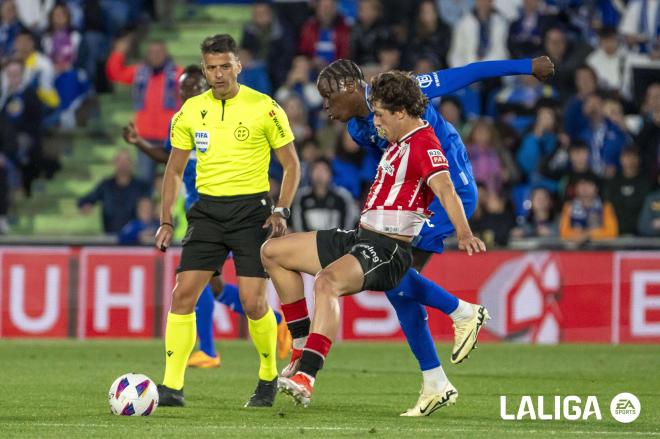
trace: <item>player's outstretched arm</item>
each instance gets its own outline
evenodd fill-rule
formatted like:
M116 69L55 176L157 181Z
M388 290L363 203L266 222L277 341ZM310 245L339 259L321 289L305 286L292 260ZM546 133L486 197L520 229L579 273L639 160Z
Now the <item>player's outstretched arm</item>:
M126 142L135 146L153 160L158 163L167 163L169 155L164 148L158 147L155 146L140 136L133 122L130 122L129 124L123 127L122 134L123 137Z
M462 67L452 68L437 71L417 76L422 92L431 99L452 93L473 83L490 78L514 75L533 75L538 79L543 81L554 75L554 64L546 55L532 59L506 60L475 62Z
M156 233L155 244L158 249L164 252L168 248L171 243L174 228L172 216L172 208L179 193L182 177L190 154L190 150L179 149L175 147L170 154L163 179L163 185L161 195L161 205L160 226Z
M486 246L481 240L473 235L464 212L464 208L451 180L449 172L440 172L431 176L427 183L439 200L447 213L457 233L458 243L459 249L464 250L470 255L480 252L486 251Z

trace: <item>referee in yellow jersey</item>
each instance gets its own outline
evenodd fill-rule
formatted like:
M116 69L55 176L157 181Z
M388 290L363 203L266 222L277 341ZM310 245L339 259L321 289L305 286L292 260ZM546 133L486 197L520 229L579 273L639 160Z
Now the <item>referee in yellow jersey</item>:
M285 113L272 98L238 83L237 76L242 71L235 41L229 35L223 34L206 38L201 45L203 72L211 88L206 92L187 100L171 121L171 141L173 148L169 157L163 181L161 223L156 235L156 246L163 251L170 245L173 232L171 209L178 195L182 177L190 152L195 149L197 160L197 187L200 197L187 214L188 226L167 321L165 339L166 362L163 383L159 388L160 406L184 406L183 389L186 363L196 341L195 305L201 292L231 251L235 262L240 296L248 321L249 332L260 359L258 387L245 405L249 407L272 406L277 387L276 348L277 325L273 311L268 305L265 292L266 274L260 260L260 247L269 236L280 236L286 232L286 221L300 178L300 166L293 142L294 138ZM272 149L283 167L284 175L278 202L273 208L267 197L269 189L268 170Z

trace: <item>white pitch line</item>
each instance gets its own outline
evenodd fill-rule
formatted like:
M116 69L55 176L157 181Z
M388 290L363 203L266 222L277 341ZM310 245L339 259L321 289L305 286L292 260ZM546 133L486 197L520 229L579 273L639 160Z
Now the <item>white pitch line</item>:
M649 436L660 436L660 432L609 431L593 430L546 430L514 428L455 428L446 425L434 428L416 428L408 423L400 428L380 427L373 427L376 433L385 432L432 432L437 433L440 429L445 433L461 433L480 432L489 433L494 431L503 432L514 435L535 433L564 435L591 434L626 436L644 435ZM298 431L302 430L309 431L325 431L348 432L354 431L363 432L370 431L370 427L313 426L272 426L266 427L242 425L186 425L185 429L222 430L251 430ZM27 424L28 426L49 427L109 428L116 427L123 427L123 425L88 423L59 423L39 422ZM5 422L5 426L11 426Z

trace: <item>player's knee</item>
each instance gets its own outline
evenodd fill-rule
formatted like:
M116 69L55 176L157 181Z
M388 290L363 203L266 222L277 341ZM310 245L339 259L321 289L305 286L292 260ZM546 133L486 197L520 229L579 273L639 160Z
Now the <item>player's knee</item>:
M210 284L214 297L218 297L221 293L224 287L224 283L221 276L214 276L211 280Z
M265 297L261 297L256 291L252 294L249 293L245 294L241 294L240 301L241 299L241 304L245 313L250 319L255 320L260 319L264 315L268 308L268 305Z
M177 314L189 314L194 311L197 300L197 294L193 291L189 289L184 288L180 285L177 284L172 294L172 301L170 309L171 312Z
M272 267L277 265L277 259L279 255L278 247L277 243L277 239L270 239L265 242L261 247L260 253L262 262L265 268Z
M338 296L340 292L338 288L338 279L336 274L330 271L323 270L317 274L315 282L314 287L315 294L320 295Z

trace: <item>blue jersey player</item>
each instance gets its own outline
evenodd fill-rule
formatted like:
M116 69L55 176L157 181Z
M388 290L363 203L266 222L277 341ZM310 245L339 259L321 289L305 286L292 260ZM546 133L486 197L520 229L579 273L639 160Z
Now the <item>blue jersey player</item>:
M212 368L220 366L220 356L215 347L213 336L213 314L215 297L233 311L241 315L245 315L239 297L238 288L234 285L223 283L221 276L215 276L202 292L196 306L196 322L197 332L200 342L200 350L192 353L188 362L189 367ZM132 123L124 128L123 133L124 139L137 147L155 161L159 163L167 163L168 157L172 147L168 136L163 148L154 146L139 136ZM198 66L192 65L185 69L179 80L179 91L183 101L207 90L208 86L201 70ZM198 193L196 189L196 153L192 150L183 175L183 182L186 194L185 207L187 211L198 199ZM283 358L288 354L291 345L286 325L280 325L278 332L279 355ZM280 313L275 312L278 325L282 321Z
M485 307L462 301L419 274L432 255L444 251L443 240L454 232L454 228L437 197L429 208L434 213L413 242L413 265L399 285L386 293L398 316L404 333L423 373L423 385L421 394L416 405L401 416L426 416L441 407L455 401L455 390L448 381L442 368L428 327L424 305L438 309L452 318L455 330L454 344L451 357L453 363L461 363L476 346L478 333L489 317ZM373 122L374 115L367 101L369 88L359 67L350 60L337 60L325 68L319 75L317 85L330 118L345 122L349 133L360 147L386 149L389 142L378 134ZM458 68L443 70L417 76L420 89L431 99L449 94L474 82L488 78L510 75L532 74L543 81L554 73L554 66L547 56L534 59L480 62ZM467 151L456 129L442 118L430 103L423 117L433 127L448 160L452 182L462 202L467 219L471 217L477 205L477 189ZM462 237L458 235L459 249L463 246Z

